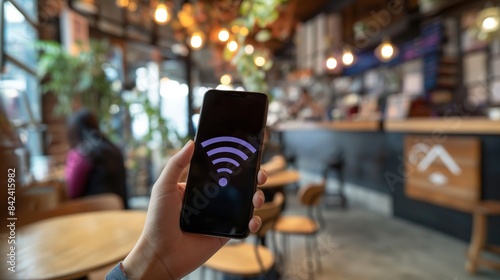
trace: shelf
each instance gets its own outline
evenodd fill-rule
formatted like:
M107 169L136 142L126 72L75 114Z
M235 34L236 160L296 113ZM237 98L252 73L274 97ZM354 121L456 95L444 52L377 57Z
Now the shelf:
M319 122L301 122L297 121L289 122L281 124L276 129L281 131L294 130L300 130L323 129L327 129L341 131L357 131L361 132L366 131L377 131L381 129L381 122L377 120L369 120L349 121L345 120L345 121Z
M388 120L384 122L384 127L386 131L395 132L405 132L426 133L443 132L447 134L489 134L491 135L500 134L500 121L496 121L485 118L476 117L474 118L468 118L456 116L457 117L450 117L438 119L422 118L416 118L404 120Z

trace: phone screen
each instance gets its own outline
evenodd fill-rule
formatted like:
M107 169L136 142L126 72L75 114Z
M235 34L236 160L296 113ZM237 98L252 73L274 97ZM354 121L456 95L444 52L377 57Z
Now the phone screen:
M180 222L183 231L203 234L236 238L242 238L248 235L248 223L253 212L252 198L256 189L258 169L260 165L260 157L268 105L268 99L265 94L248 92L210 90L205 94L195 141L195 150L190 164Z

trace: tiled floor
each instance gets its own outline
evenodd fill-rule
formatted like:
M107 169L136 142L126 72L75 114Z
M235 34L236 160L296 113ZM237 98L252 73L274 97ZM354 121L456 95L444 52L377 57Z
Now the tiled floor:
M406 221L385 217L359 209L344 210L324 210L327 227L319 236L320 248L317 255L321 261L323 268L323 272L317 272L315 279L334 280L371 280L375 279L392 280L433 280L500 279L500 273L482 269L477 276L469 276L464 270L465 256L467 244L439 233ZM305 253L305 242L303 237L291 237L290 242L292 255L287 266L285 279L307 279L307 259ZM290 197L288 210L284 214L297 213L302 213L305 211L294 203L294 197ZM196 271L186 279L194 280L200 279L199 271ZM211 273L207 272L206 279L213 279Z

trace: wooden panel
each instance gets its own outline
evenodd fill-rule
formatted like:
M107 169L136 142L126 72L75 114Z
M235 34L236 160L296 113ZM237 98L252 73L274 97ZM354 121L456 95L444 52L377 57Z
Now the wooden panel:
M468 133L481 134L489 134L493 135L500 134L500 121L496 120L492 120L485 118L472 118L460 117L451 117L439 119L421 118L416 118L398 121L394 120L386 121L384 123L385 130L389 131L406 132L430 133L437 132L435 133L458 134L464 134Z
M319 122L289 122L278 125L279 126L275 128L280 131L291 130L298 130L321 129L327 129L343 131L377 131L381 129L381 122L377 120L369 120L349 121L345 121Z
M406 195L412 198L438 205L463 211L470 212L481 198L480 165L480 142L478 138L472 137L453 137L441 138L442 141L432 136L407 136L405 139L405 147L404 151L405 155Z

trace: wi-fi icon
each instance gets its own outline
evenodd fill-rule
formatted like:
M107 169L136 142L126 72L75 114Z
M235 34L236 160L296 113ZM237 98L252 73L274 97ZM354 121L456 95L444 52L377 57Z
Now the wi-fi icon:
M234 170L240 166L240 162L246 161L249 157L246 153L234 147L228 146L227 147L226 142L239 144L238 148L244 147L253 154L258 150L256 148L246 141L239 138L234 137L230 136L219 136L221 137L216 137L206 140L201 143L202 147L205 148L208 146L219 143L223 143L225 145L214 148L207 151L207 156L212 157L213 155L212 163L214 166L224 164L223 167L216 169L218 174L221 174L218 182L220 187L225 187L228 183L228 179L231 173L232 174Z

